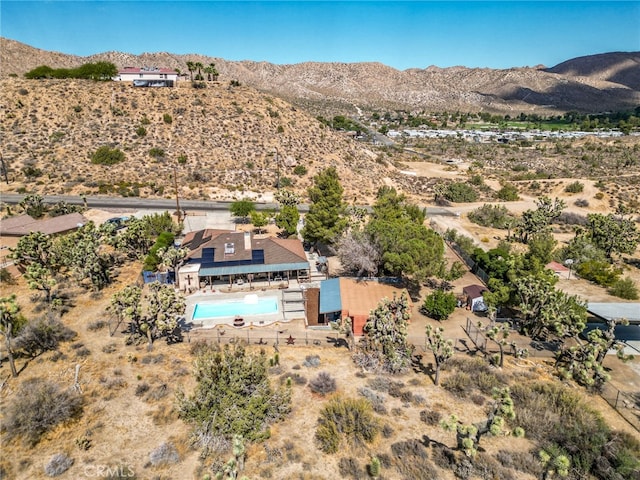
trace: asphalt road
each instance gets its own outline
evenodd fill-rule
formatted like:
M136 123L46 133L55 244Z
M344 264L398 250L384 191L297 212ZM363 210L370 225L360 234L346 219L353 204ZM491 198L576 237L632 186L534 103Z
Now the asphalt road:
M86 196L87 208L110 208L140 210L148 209L153 210L163 210L176 211L176 199L152 199L132 197ZM218 211L229 210L232 201L208 201L180 200L180 209L190 211ZM58 195L56 196L44 196L45 203L52 204L64 201L69 204L78 205L83 205L84 201L79 195ZM426 207L428 216L455 216L456 212L452 208L438 207ZM17 204L21 202L25 195L21 194L13 194L1 193L0 202L7 204ZM274 203L265 203L255 202L256 210L277 209L278 205ZM297 207L301 213L306 213L309 209L308 204L301 204Z

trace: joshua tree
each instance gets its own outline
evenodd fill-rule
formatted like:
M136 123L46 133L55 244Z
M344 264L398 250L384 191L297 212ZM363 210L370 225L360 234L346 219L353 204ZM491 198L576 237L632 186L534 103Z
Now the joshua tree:
M16 298L15 294L8 297L0 298L0 334L4 336L8 359L11 371L13 377L17 377L18 374L16 369L13 355L12 340L14 336L23 324L23 317L19 314L20 308L16 302Z

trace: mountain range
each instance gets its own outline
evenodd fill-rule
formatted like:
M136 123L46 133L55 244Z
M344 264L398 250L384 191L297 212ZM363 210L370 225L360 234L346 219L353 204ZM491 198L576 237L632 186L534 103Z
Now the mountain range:
M310 62L288 65L251 61L234 61L194 54L179 55L165 52L134 54L118 52L106 52L84 57L38 49L10 39L0 38L0 60L2 76L13 74L21 75L39 65L47 65L53 68L72 67L91 62L110 61L120 68L127 66L160 66L187 71L187 61L200 62L205 65L215 63L221 82L235 80L261 91L281 97L316 114L343 114L360 110L377 111L400 110L421 112L448 111L488 112L515 115L520 113L559 114L569 111L588 113L630 110L640 105L640 52L613 52L570 59L550 68L541 66L500 69L455 67L398 70L380 63L328 63Z

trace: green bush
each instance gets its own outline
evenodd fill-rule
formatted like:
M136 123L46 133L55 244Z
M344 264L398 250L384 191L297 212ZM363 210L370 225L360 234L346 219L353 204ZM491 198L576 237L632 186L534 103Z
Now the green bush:
M125 154L120 150L116 148L111 148L108 146L100 146L90 157L92 164L107 165L114 165L120 163L125 160Z
M639 298L638 291L637 287L635 283L629 276L625 278L616 280L611 286L608 291L608 293L617 297L624 299L631 300L635 300Z
M446 320L455 309L457 302L456 296L450 292L445 292L441 290L436 290L426 297L420 311L424 312L423 313L436 320Z
M146 136L147 132L146 128L142 126L139 126L136 130L136 135L141 138Z
M581 277L602 286L612 286L618 279L621 273L621 269L615 268L605 261L591 260L579 264L576 268L576 273Z
M165 156L165 152L162 148L154 147L153 147L148 152L150 156L156 159L159 159L164 157Z
M269 438L269 424L285 417L290 410L291 390L287 387L272 389L268 376L268 361L264 349L258 353L247 352L244 347L227 345L222 348L214 346L203 346L197 350L197 357L195 363L197 384L193 393L188 396L179 390L177 394L178 413L181 418L195 427L194 437L207 455L210 448L214 447L217 439L224 438L228 440L235 435L240 435L249 442Z
M510 183L505 183L502 187L496 194L497 198L504 201L515 201L519 200L519 196L517 187Z
M455 182L447 185L443 194L446 199L452 202L459 203L468 203L477 201L478 195L475 189L470 184L462 182Z
M167 113L166 112L163 116L163 120L165 124L171 124L173 120L171 115Z
M303 165L296 165L298 166L294 167L293 173L299 176L304 176L307 172L308 171L306 167Z
M365 399L342 398L338 396L330 399L320 413L315 438L320 449L326 453L336 453L343 441L353 446L357 446L372 442L381 430L380 422L375 418L371 404Z
M584 184L578 181L568 184L565 188L565 192L570 193L578 193L582 192L584 188Z
M515 221L515 217L509 213L508 209L501 205L494 205L486 204L469 213L468 216L469 220L479 225L493 228L506 229L511 223L512 227Z

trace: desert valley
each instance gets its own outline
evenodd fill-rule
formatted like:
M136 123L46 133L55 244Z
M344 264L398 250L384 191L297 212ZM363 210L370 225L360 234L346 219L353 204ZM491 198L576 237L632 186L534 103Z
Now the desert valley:
M284 479L640 479L640 196L640 53L616 53L573 59L556 66L504 70L451 68L398 71L380 64L275 64L230 61L197 55L105 53L84 58L48 51L0 38L1 169L0 388L1 442L0 479L64 478L209 479L213 478ZM175 87L136 86L128 81L25 77L39 65L68 70L97 62L108 62L116 68L153 66L180 71ZM231 314L199 314L205 307L232 304ZM275 311L250 310L265 299L276 299Z

